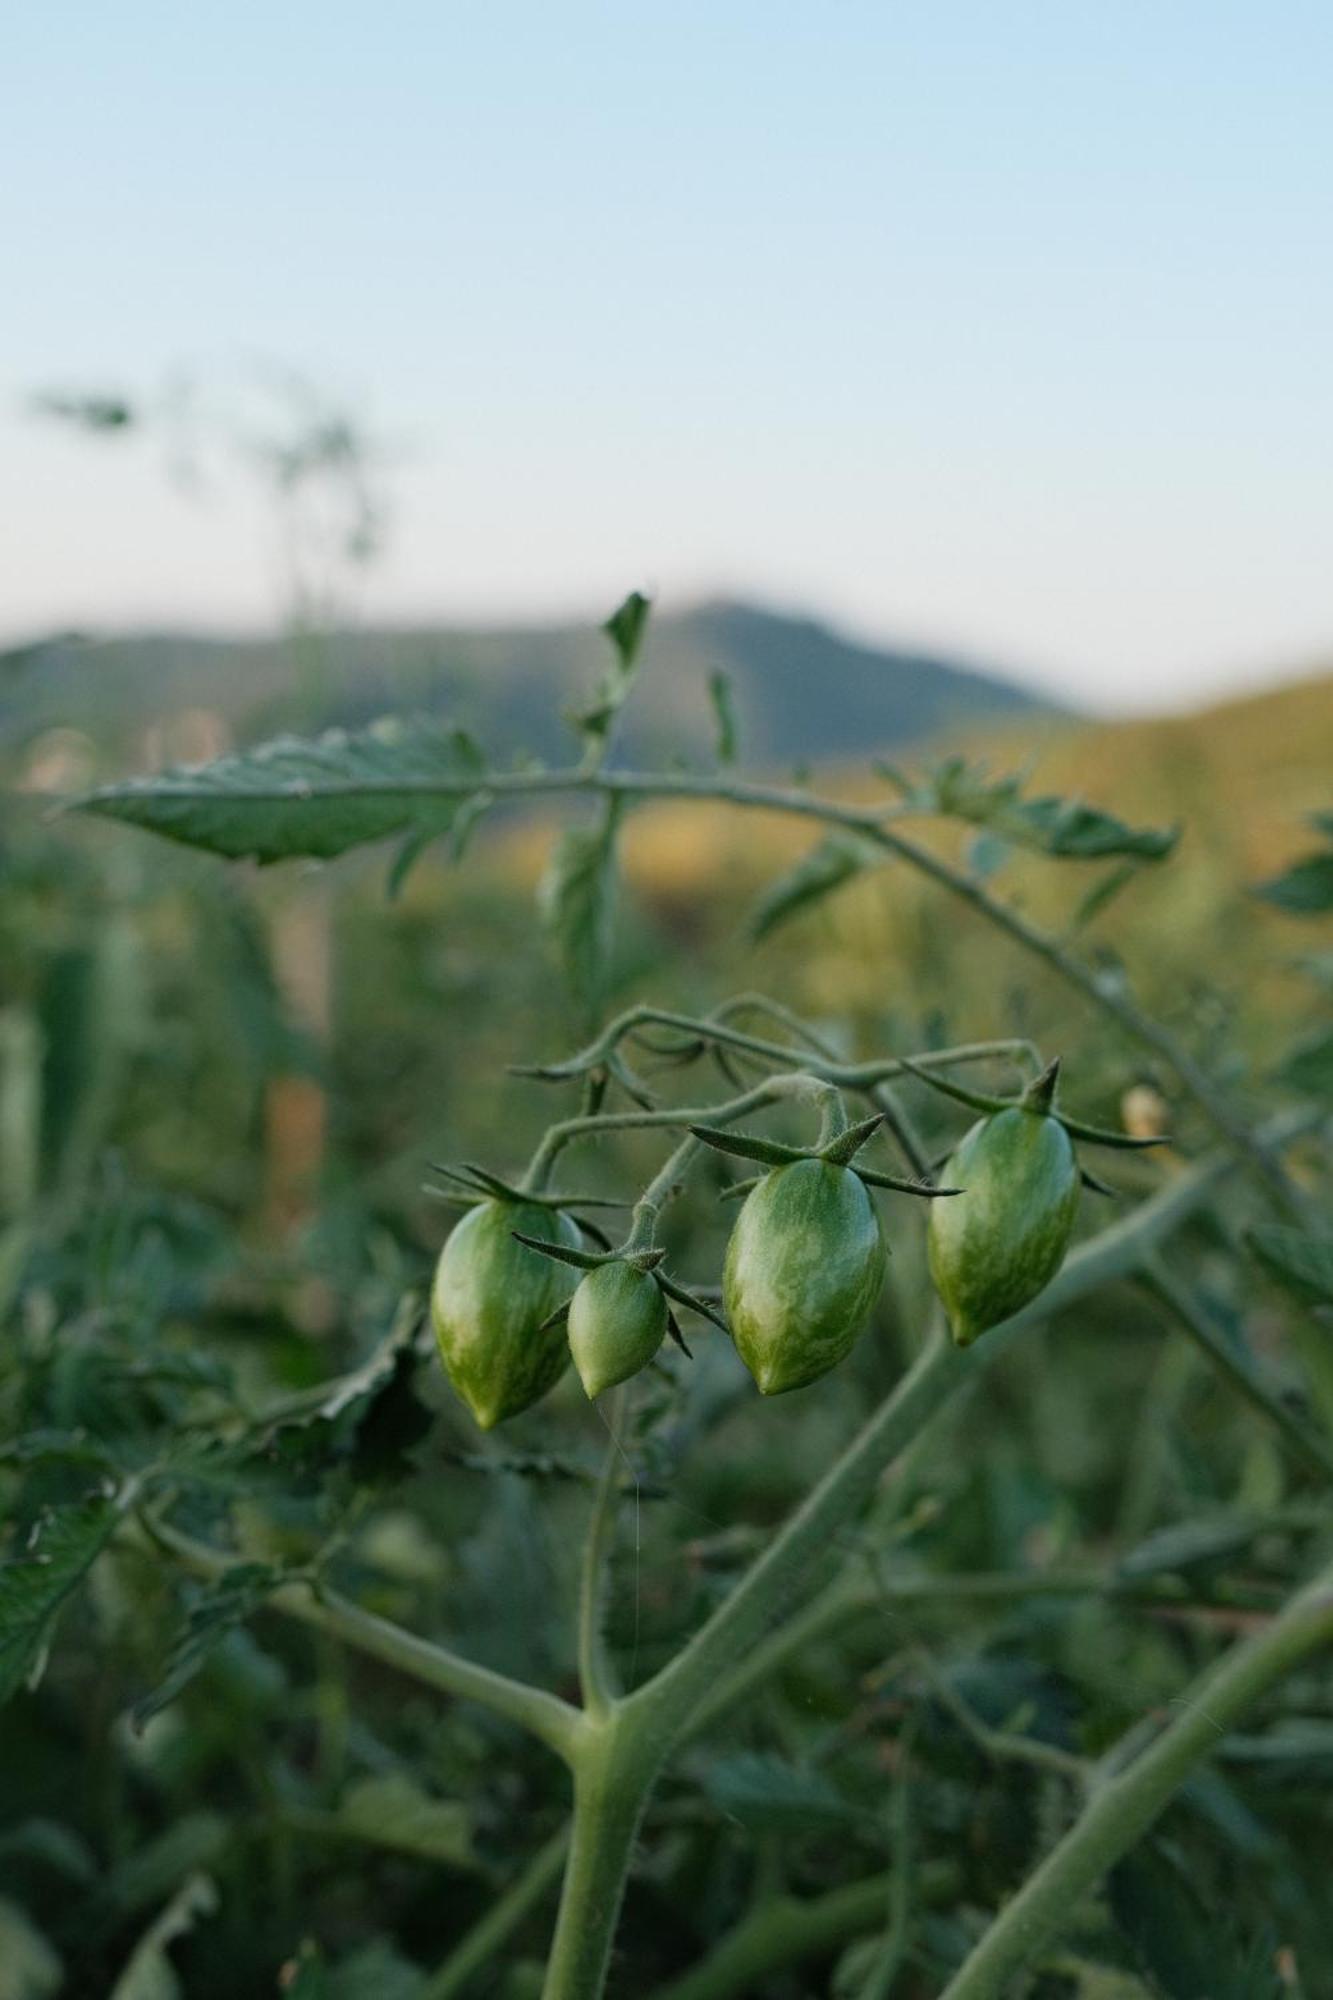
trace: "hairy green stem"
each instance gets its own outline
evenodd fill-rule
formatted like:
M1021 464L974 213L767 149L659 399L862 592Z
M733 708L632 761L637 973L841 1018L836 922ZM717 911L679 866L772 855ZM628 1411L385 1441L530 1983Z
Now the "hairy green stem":
M1271 1686L1315 1650L1333 1643L1333 1565L1329 1565L1260 1633L1237 1644L1187 1692L1177 1719L1132 1764L1100 1788L1076 1823L998 1916L946 1989L941 2000L999 2000L1011 1978L1030 1963L1070 1923L1083 1899L1161 1814L1193 1768L1215 1748L1237 1717Z
M553 1694L478 1665L367 1610L304 1578L281 1586L267 1599L267 1604L313 1629L331 1634L358 1651L448 1696L476 1702L531 1732L570 1763L587 1726L580 1712ZM169 1551L194 1575L209 1580L220 1578L242 1558L201 1543L158 1519L143 1522L152 1540Z
M545 1186L552 1166L565 1146L579 1139L616 1132L657 1129L680 1130L697 1123L729 1124L750 1112L760 1110L800 1090L817 1088L822 1080L797 1073L768 1078L750 1090L724 1103L616 1113L596 1113L573 1117L548 1128L532 1158L523 1181L525 1189L539 1193Z
M819 1038L807 1032L800 1048L766 1039L724 1025L719 1016L695 1017L645 1004L635 1006L614 1019L589 1044L561 1063L519 1067L517 1073L559 1081L584 1075L601 1067L621 1042L645 1026L670 1027L690 1040L708 1041L779 1064L807 1068L825 1080L847 1089L866 1089L879 1082L910 1074L909 1063L931 1072L1001 1059L1034 1065L1038 1054L1029 1039L1014 1037L923 1052L909 1059L886 1057L857 1062L838 1059Z
M691 1719L686 1734L689 1741L707 1732L725 1713L780 1671L786 1662L840 1627L858 1620L891 1618L896 1611L938 1605L955 1611L963 1603L1008 1605L1039 1597L1100 1597L1140 1610L1182 1616L1208 1614L1219 1609L1267 1612L1273 1608L1271 1593L1234 1593L1219 1601L1186 1594L1147 1580L1138 1583L1111 1571L1069 1569L1027 1573L1017 1572L949 1573L867 1580L840 1575L803 1609L790 1616L714 1685Z
M574 1809L559 1911L546 1971L542 2000L596 2000L603 1990L635 1838L663 1756L663 1745L654 1732L627 1726L622 1704L597 1723L574 1761Z
M976 1370L976 1349L961 1351L940 1335L928 1345L901 1383L794 1514L726 1600L668 1665L626 1701L626 1714L643 1715L650 1726L676 1736L722 1674L758 1642L792 1596L817 1555L824 1554L835 1531L868 1500L886 1466L913 1441L922 1426Z

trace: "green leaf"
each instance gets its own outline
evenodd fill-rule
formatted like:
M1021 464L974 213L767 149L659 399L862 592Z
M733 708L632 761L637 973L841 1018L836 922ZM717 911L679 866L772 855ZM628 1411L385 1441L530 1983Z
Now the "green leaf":
M602 629L611 640L623 672L630 673L635 667L645 634L651 607L650 600L639 591L632 591L617 609L605 622Z
M449 830L463 800L483 790L484 762L470 737L432 724L384 722L356 735L336 730L310 741L288 737L199 766L172 768L158 775L106 786L75 803L78 810L128 822L177 841L232 858L250 857L265 864L293 858L330 859L356 846L398 834L429 837Z
M554 944L567 982L576 1000L590 1017L597 1012L609 979L617 880L616 856L620 801L609 796L596 825L566 830L557 844L539 894L541 914Z
M1139 871L1138 862L1128 859L1112 868L1092 886L1080 901L1070 920L1069 928L1072 935L1081 932L1116 899L1137 877Z
M1229 1514L1204 1516L1158 1529L1122 1557L1117 1572L1125 1580L1139 1580L1158 1575L1178 1574L1220 1563L1252 1539L1255 1525L1252 1517Z
M168 1955L170 1946L217 1910L220 1902L217 1891L209 1876L195 1873L186 1880L143 1936L111 1992L110 2000L178 2000L183 1989Z
M475 1866L467 1807L460 1801L435 1798L403 1771L362 1778L343 1795L336 1818L341 1828L350 1835L448 1866L468 1868Z
M772 1753L746 1753L721 1758L709 1768L703 1779L704 1790L721 1813L743 1824L757 1829L820 1830L857 1820L862 1816L819 1771L794 1766Z
M202 1588L189 1609L186 1622L171 1646L162 1680L154 1690L135 1705L132 1715L135 1728L140 1730L151 1717L169 1705L202 1668L220 1643L259 1608L263 1601L283 1580L281 1571L267 1564L236 1564L214 1582Z
M184 1884L218 1865L229 1840L229 1826L220 1813L197 1809L174 1819L162 1833L130 1852L103 1877L99 1898L99 1913L119 1922L159 1905L165 1896L174 1898Z
M1011 844L1009 840L986 829L974 837L969 844L967 852L967 870L980 881L988 880L1000 871L1010 858Z
M1333 1028L1329 1028L1304 1039L1288 1052L1277 1072L1277 1080L1291 1088L1317 1096L1333 1096Z
M57 1615L108 1542L120 1518L119 1510L111 1499L97 1498L46 1514L38 1524L25 1555L0 1566L0 1702L9 1700L25 1682L31 1684L39 1677Z
M1273 1277L1302 1302L1316 1304L1333 1304L1333 1234L1316 1234L1289 1227L1268 1226L1251 1229L1247 1238L1250 1248Z
M1272 906L1292 915L1317 915L1333 911L1333 850L1312 854L1297 862L1281 874L1257 886L1252 894Z
M884 864L885 855L868 842L846 832L832 832L766 889L750 917L749 934L756 943L769 935L790 918L814 904L871 866Z
M63 1980L63 1970L60 1958L44 1936L35 1927L22 1909L6 1897L0 1897L0 2000L48 2000L60 1990Z
M1045 796L1021 803L1011 814L1004 811L996 822L1009 838L1057 858L1094 859L1127 855L1154 862L1166 858L1178 843L1180 828L1133 829L1112 815L1078 801Z
M1278 2000L1283 1991L1271 1939L1260 1938L1248 1950L1237 1944L1216 1909L1208 1909L1158 1845L1136 1849L1115 1866L1108 1881L1108 1898L1115 1922L1132 1946L1142 1968L1163 2000Z
M283 1975L282 1990L286 2000L380 2000L422 2000L427 1991L427 1976L384 1939L376 1939L335 1964L329 1964L313 1941L305 1940Z
M7 1861L11 1856L41 1863L72 1882L85 1886L94 1884L98 1875L98 1860L81 1834L60 1822L42 1817L34 1817L24 1820L0 1836L0 1860ZM3 2000L3 1985L0 1983L0 2000Z
M238 1441L210 1448L198 1456L173 1458L173 1467L183 1477L215 1483L314 1484L326 1489L334 1467L365 1483L394 1480L410 1470L410 1453L430 1427L432 1416L415 1393L415 1379L426 1354L417 1342L420 1319L419 1305L410 1293L403 1301L388 1332L359 1366L340 1376L276 1400Z
M912 810L942 814L985 827L999 837L1055 857L1088 860L1121 856L1156 862L1169 854L1177 843L1180 829L1133 829L1112 814L1078 800L1051 795L1023 798L1024 774L1011 774L992 780L986 765L956 755L931 768L921 782L908 786L898 773L891 774Z
M632 686L651 608L650 601L637 591L630 594L601 628L612 643L614 658L602 677L591 706L575 714L573 720L591 749L596 752L605 742L614 721Z
M140 421L140 414L133 403L121 393L99 391L81 392L45 391L33 397L31 407L41 415L56 418L84 431L103 435L127 430Z
M729 676L719 668L710 673L708 685L710 699L715 721L715 752L718 764L724 767L731 766L737 760L738 740L732 685Z

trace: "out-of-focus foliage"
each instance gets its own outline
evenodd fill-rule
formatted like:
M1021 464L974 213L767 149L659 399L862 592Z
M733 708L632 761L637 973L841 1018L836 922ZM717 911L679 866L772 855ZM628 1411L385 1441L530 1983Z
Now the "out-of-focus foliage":
M532 816L485 824L464 871L434 845L387 901L383 854L260 876L95 823L49 822L34 791L15 791L0 823L0 1483L10 1536L0 1574L0 1675L17 1690L0 1717L0 1963L15 1995L148 1993L427 1996L429 1973L562 1823L566 1788L549 1755L482 1711L441 1703L264 1607L297 1570L501 1669L572 1692L571 1573L606 1430L569 1377L545 1404L483 1440L442 1383L403 1298L419 1299L448 1219L420 1186L431 1158L479 1158L510 1172L564 1102L505 1066L567 1053L590 992L699 1007L760 982L863 1051L1021 1033L1062 1051L1086 1112L1116 1124L1129 1085L1162 1092L1181 1145L1199 1136L1166 1078L982 925L897 866L812 876L808 831L681 806L654 806L619 832L627 894L614 934L605 923L607 824L570 826L547 900L578 994L559 984L531 902L553 829ZM1128 1289L1087 1302L1014 1353L884 1489L854 1537L856 1605L681 1757L663 1782L631 1888L615 1992L663 1989L743 1921L757 1886L815 1900L886 1869L885 1774L907 1756L920 1913L898 1990L924 2000L1069 1819L1066 1781L1003 1747L1016 1738L1093 1754L1175 1694L1227 1636L1276 1603L1326 1529L1327 1492L1148 1298ZM1107 981L1125 961L1195 1054L1240 1091L1315 1092L1325 930L1247 893L1306 866L1301 813L1327 809L1328 691L1310 687L1198 720L1072 733L1042 759L1041 793L1114 799L1119 827L1186 826L1178 854L1081 920ZM1275 1994L1285 1965L1309 2000L1332 1995L1333 1683L1320 1665L1284 1686L1181 1797L1031 1989L1041 2000L1164 1995L1181 2000ZM640 1390L624 1445L641 1531L618 1555L611 1643L640 1677L676 1648L918 1348L924 1296L921 1217L894 1210L892 1274L872 1331L846 1367L800 1398L761 1407L725 1340L701 1328L692 1365L670 1348ZM1326 1237L1275 1225L1255 1196L1245 1245L1206 1213L1177 1252L1227 1341L1316 1422L1333 1425ZM1117 832L1069 878L1016 837L1014 795L964 815L955 850L1048 920L1127 859ZM127 1481L147 1502L169 1480L199 1537L237 1535L245 1557L213 1585L182 1582L146 1532L107 1543ZM764 1976L755 2000L856 1988L884 1907L876 1900L797 1970ZM671 1212L671 1268L714 1284L729 1216L705 1187ZM95 747L68 736L25 745L18 775L96 782ZM521 1925L487 1991L520 2000L545 1945L549 1900ZM579 1161L588 1185L619 1192L660 1162L638 1135ZM1067 1578L1067 1589L972 1597L960 1580L980 1572ZM904 1096L934 1150L958 1122L915 1085ZM1115 1163L1118 1184L1146 1192L1178 1170L1172 1156ZM743 926L783 863L782 907L752 951Z

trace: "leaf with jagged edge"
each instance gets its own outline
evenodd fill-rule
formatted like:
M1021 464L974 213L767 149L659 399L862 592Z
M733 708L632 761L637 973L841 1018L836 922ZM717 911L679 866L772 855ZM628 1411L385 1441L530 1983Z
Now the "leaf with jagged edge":
M0 1894L0 1995L3 2000L53 2000L66 1986L61 1958L43 1932L37 1928L23 1908L7 1896Z
M820 1770L791 1763L771 1752L741 1752L714 1761L703 1777L704 1790L716 1808L728 1818L749 1827L765 1831L823 1829L857 1823L864 1818L862 1810L843 1796Z
M1108 1880L1108 1901L1116 1925L1130 1943L1140 1965L1163 2000L1279 2000L1284 1991L1272 1937L1261 1937L1243 1945L1217 1911L1203 1900L1160 1841L1136 1849L1117 1863Z
M131 1717L136 1731L141 1730L149 1719L170 1704L205 1666L216 1649L236 1628L247 1621L283 1580L283 1571L264 1563L239 1563L228 1569L217 1579L197 1589L184 1624L171 1645L160 1683L134 1706Z
M1303 1303L1333 1305L1333 1234L1318 1234L1291 1227L1272 1225L1250 1229L1247 1238L1249 1247L1270 1274Z
M74 802L74 809L122 821L231 859L252 858L263 865L296 858L328 860L360 845L400 834L412 840L449 831L464 801L485 790L486 763L470 736L429 722L383 722L355 734L336 729L312 740L286 737L197 766L176 766L159 774L106 785Z
M614 795L607 799L595 824L567 830L557 843L539 891L539 906L545 926L552 939L569 988L589 1017L595 1014L609 979L617 882L616 856L620 803Z
M1276 1073L1276 1080L1287 1087L1316 1096L1333 1097L1333 1029L1324 1029L1304 1038L1288 1051Z
M611 643L614 657L604 672L591 705L570 717L592 752L600 751L632 686L651 610L650 600L640 592L632 591L601 628Z
M885 851L850 832L831 832L766 889L749 918L748 931L752 941L761 942L792 917L809 908L872 866L882 866L889 858Z
M110 1497L99 1496L46 1513L37 1524L25 1553L0 1566L0 1703L9 1699L26 1683L31 1686L40 1675L55 1623L68 1598L78 1588L109 1541L122 1514Z
M1290 915L1304 916L1325 914L1333 910L1333 846L1302 857L1277 876L1255 886L1252 892L1255 897ZM1311 815L1313 824L1333 842L1333 814Z

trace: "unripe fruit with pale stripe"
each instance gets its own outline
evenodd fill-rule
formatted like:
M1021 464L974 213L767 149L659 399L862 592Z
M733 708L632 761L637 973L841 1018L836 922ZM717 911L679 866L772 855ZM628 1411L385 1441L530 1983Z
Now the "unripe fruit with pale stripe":
M888 1253L877 1213L862 1181L848 1168L814 1156L774 1168L748 1194L733 1230L726 1256L723 1292L725 1311L739 1353L763 1394L773 1395L804 1386L834 1368L851 1349L880 1290Z
M468 1211L447 1240L438 1261L431 1297L432 1322L445 1370L480 1426L486 1430L537 1402L558 1381L570 1358L563 1326L543 1327L543 1322L568 1298L575 1283L574 1271L515 1240L514 1232L575 1248L580 1240L574 1222L562 1212L534 1203L496 1200L485 1201Z

